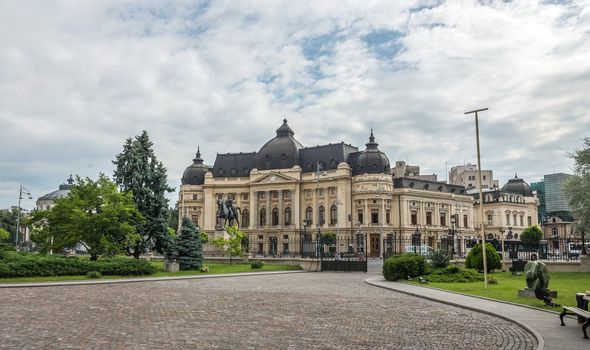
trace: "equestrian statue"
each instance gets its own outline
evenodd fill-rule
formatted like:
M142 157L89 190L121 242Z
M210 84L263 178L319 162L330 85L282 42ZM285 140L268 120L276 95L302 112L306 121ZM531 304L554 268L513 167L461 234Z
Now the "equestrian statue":
M228 196L225 201L221 198L217 200L218 210L217 219L224 219L222 227L226 228L229 223L230 227L235 222L239 229L240 222L239 224L239 214L241 211L239 207L234 207L232 198Z

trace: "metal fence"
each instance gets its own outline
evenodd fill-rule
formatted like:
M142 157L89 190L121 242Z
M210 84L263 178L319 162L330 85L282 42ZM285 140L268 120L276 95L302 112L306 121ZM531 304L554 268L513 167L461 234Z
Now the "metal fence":
M531 260L531 256L535 254L538 260L549 261L579 261L579 257L582 252L583 243L581 238L566 238L556 237L554 238L542 240L536 244L528 244L518 240L505 240L489 239L485 242L492 244L498 253L504 256L504 260ZM383 240L383 245L384 249L383 258L386 259L391 256L406 253L414 253L426 256L432 251L436 249L441 249L445 251L454 258L459 259L464 259L472 248L482 240L467 238L459 238L450 236L442 237L438 239L431 237L413 237L410 239L391 235ZM586 247L586 252L590 254L590 242L584 242Z

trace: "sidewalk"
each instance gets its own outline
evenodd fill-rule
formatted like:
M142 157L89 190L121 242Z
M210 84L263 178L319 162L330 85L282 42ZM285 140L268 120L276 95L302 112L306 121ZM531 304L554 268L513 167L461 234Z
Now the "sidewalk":
M238 273L216 274L204 275L206 274L162 277L144 277L128 278L106 279L84 280L65 281L43 282L36 282L32 283L26 282L0 283L0 288L46 287L65 286L80 285L90 285L107 284L126 283L149 282L175 280L182 280L201 279L227 277L240 277L266 275L281 274L304 273L308 271L302 270L293 270L291 271L279 271Z
M570 317L564 319L565 327L561 327L558 313L500 302L484 298L474 297L427 287L417 286L403 283L386 281L382 276L365 279L365 283L372 285L423 298L484 313L503 318L521 325L536 336L539 341L539 349L551 349L586 350L590 349L590 340L583 338L581 326L576 319ZM563 311L560 307L559 312Z

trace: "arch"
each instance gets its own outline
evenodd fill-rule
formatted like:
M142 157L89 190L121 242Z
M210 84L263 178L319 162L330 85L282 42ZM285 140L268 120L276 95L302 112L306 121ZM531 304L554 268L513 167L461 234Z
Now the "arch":
M307 207L305 213L305 219L307 223L307 225L309 225L313 224L313 210L311 207Z
M332 225L337 224L337 206L338 205L334 204L330 207L330 222Z
M279 211L277 207L273 208L271 215L271 222L272 226L277 226L279 223Z
M286 226L291 225L291 218L292 216L291 209L290 207L286 207L284 211L284 225Z
M259 212L259 218L260 226L265 226L266 224L266 210L265 208L261 208Z
M248 209L244 209L242 212L242 226L244 227L248 227L250 223L249 220L249 211Z

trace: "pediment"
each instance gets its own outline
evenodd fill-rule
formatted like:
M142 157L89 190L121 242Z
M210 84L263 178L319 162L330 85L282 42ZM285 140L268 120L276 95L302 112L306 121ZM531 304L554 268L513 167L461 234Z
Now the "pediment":
M298 179L287 176L286 175L274 172L270 172L270 173L264 175L250 182L250 185L263 184L286 183L298 182Z

